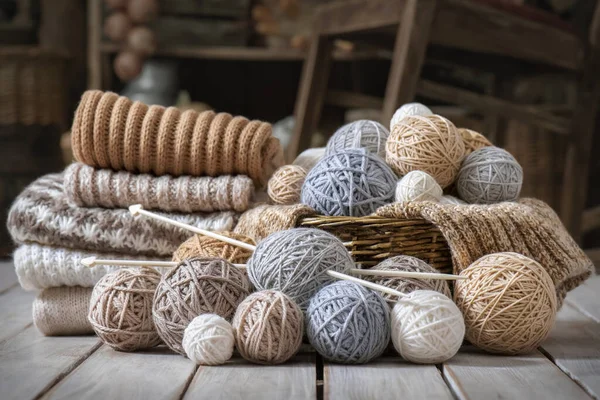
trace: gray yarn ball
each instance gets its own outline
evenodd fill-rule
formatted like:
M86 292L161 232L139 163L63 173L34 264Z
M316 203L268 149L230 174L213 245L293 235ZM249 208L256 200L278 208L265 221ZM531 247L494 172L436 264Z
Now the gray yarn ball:
M523 181L523 172L522 168L515 158L506 150L496 147L485 147L472 152L463 162L457 180L457 190L461 199L472 204L476 203L489 204L507 201L513 201L518 199Z
M301 202L308 205L323 215L332 216L365 216L373 213L378 207L392 202L394 198L397 177L387 164L378 156L370 153L363 149L349 149L326 156L308 173L301 191Z
M311 297L321 288L336 280L327 274L328 269L342 273L355 266L349 253L341 241L331 234L318 229L304 228L287 229L270 235L259 243L248 262L248 275L250 280L258 290L274 289L282 292L292 298L304 311Z
M343 281L338 281L321 289L311 300L306 315L306 330L309 341L320 355L331 361L350 364L366 363L382 354L388 345L390 338L390 309L381 295L353 282Z
M338 129L330 139L327 144L326 151L327 155L339 152L346 149L357 148L363 148L372 153L376 154L385 159L385 145L390 132L384 126L378 122L370 120L359 120L345 125Z

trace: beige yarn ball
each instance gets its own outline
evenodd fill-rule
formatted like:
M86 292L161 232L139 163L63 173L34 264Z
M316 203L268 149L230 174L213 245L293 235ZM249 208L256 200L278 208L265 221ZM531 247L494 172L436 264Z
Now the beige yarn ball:
M198 315L206 313L214 313L226 319L231 319L238 305L250 293L250 284L244 273L227 261L219 258L203 258L199 257L185 260L165 274L158 285L154 299L152 314L158 333L168 347L181 354L185 354L182 343L185 328Z
M197 257L215 257L224 259L234 264L245 264L252 254L252 251L235 246L216 239L201 235L194 235L180 245L173 255L172 260L176 262L181 262L186 259ZM238 240L253 245L257 244L252 239L246 236L232 232L225 231L219 233L224 236Z
M286 205L299 204L302 186L307 176L307 172L303 167L296 165L286 165L277 169L269 181L267 191L270 198L273 204Z
M438 202L441 198L443 194L443 190L435 180L435 179L425 172L421 171L411 171L398 181L395 194L395 201L398 202L421 201L429 201Z
M479 259L459 274L469 279L456 281L454 297L456 303L464 315L466 327L466 339L476 346L492 353L511 354L522 354L530 352L537 348L548 335L554 323L557 311L556 291L552 279L544 268L537 262L520 254L507 252L487 255Z
M182 343L185 352L189 359L200 365L221 365L231 358L233 353L235 341L232 325L225 319L215 314L201 314L193 319L184 332Z
M263 290L250 295L239 305L232 322L236 338L236 344L241 356L252 362L262 364L280 364L290 359L299 349L302 341L304 326L304 318L300 307L288 296L279 291L271 290Z
M124 351L132 351L154 347L161 342L152 318L152 304L154 295L161 276L156 270L145 268L138 269L123 269L111 272L102 277L94 287L91 298L88 319L98 337L106 344L115 350Z
M442 280L426 279L405 278L382 276L369 276L367 279L373 282L404 293L410 293L416 290L431 290L436 291L445 295L451 297L450 289L447 281ZM422 260L411 256L400 255L386 259L372 268L373 270L392 271L418 272L433 273L438 273L440 272ZM395 301L397 298L391 294L381 293L386 300Z
M394 127L386 144L386 161L398 175L405 175L412 171L419 170L426 172L430 175L444 188L453 183L457 175L465 153L464 142L452 122L438 115L430 116L409 116L399 121Z
M478 149L489 146L493 146L493 144L484 136L476 131L465 128L458 128L459 133L463 139L465 146L465 156Z

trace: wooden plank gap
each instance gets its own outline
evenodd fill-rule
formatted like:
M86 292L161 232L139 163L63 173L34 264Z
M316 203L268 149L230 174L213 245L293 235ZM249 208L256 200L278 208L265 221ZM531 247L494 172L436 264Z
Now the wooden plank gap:
M183 400L194 378L198 372L200 365L196 365L196 366L193 373L189 376L179 397L179 400Z

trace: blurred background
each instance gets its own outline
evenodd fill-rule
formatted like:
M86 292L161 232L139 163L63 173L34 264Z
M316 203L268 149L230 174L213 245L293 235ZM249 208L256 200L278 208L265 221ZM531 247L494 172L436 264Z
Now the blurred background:
M332 65L316 67L329 77L321 82L304 63L325 24L315 24L320 5L339 7L340 0L287 0L0 0L0 207L3 222L11 202L26 185L42 174L61 170L71 159L69 132L72 116L82 92L90 88L115 91L142 102L202 110L211 109L273 122L276 134L287 147L294 137L305 145L288 150L288 162L304 147L320 147L341 124L360 119L374 119L390 125L383 106L390 91L390 66L403 54L396 44L396 28L333 36L329 34ZM600 256L600 190L595 180L600 169L598 134L583 135L580 120L596 126L595 85L584 77L599 64L594 60L596 0L438 0L438 13L431 35L421 35L426 51L415 75L410 95L461 127L474 129L513 154L525 169L523 196L539 197L559 212L565 201L583 203L585 211L575 207L579 220L576 235L595 262ZM565 174L569 145L574 139L586 155L569 172L581 175L575 191L567 184L571 176ZM469 12L451 13L453 7L469 7L469 2L490 10L469 19ZM0 235L1 255L8 256L14 248L3 226ZM306 110L313 102L319 110L307 126ZM364 0L364 21L377 21L377 16L369 16L369 0ZM534 53L520 48L520 39L536 44ZM304 109L300 128L293 116ZM417 32L422 21L414 14ZM302 88L312 96L300 96Z

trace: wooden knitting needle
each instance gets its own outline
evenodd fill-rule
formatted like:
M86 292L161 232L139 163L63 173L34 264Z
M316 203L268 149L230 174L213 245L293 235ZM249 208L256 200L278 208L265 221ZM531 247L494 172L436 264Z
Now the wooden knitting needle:
M378 284L354 277L353 276L330 270L326 272L331 276L337 279L350 281L371 289L375 290L401 298L407 295L394 289Z
M80 263L85 266L90 268L99 265L127 266L140 267L166 267L170 268L175 267L180 264L178 262L170 261L139 260L129 260L107 259L99 259L93 256L92 257L88 257L81 260ZM247 266L244 264L233 264L235 267L244 269Z
M205 230L183 223L173 220L143 209L142 205L138 204L129 207L129 211L134 215L141 214L190 231L198 234L207 236L250 251L254 251L256 246L221 235L217 233ZM449 274L400 271L385 271L373 269L366 270L354 268L348 272L359 275L399 277L422 279L453 280L457 280L466 279L466 277Z

